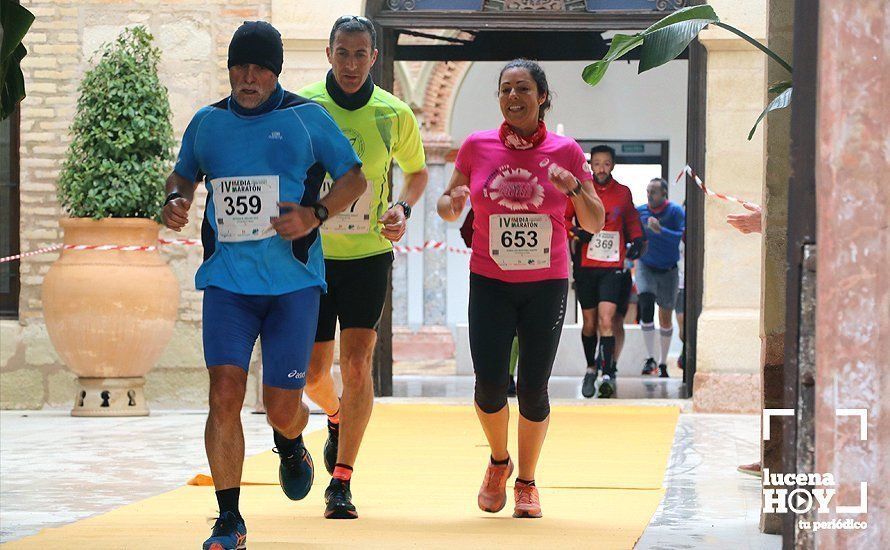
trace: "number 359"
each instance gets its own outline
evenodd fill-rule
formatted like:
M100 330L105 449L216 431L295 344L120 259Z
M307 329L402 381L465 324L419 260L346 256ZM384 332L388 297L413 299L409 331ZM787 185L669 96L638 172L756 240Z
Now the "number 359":
M240 195L236 197L226 196L224 199L226 206L226 215L232 215L234 214L243 215L249 212L252 214L258 214L261 209L261 200L259 196L253 195L248 197L246 196Z

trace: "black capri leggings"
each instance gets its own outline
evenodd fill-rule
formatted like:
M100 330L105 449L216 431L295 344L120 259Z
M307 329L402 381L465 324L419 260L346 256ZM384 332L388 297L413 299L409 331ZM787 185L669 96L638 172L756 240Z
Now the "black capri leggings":
M568 280L561 279L524 283L509 283L470 273L469 324L470 348L476 377L475 386L475 401L481 410L489 414L497 412L506 405L509 380L509 359L513 337L518 334L519 348L517 391L520 414L526 419L537 422L545 420L550 412L548 384L560 337L565 315Z

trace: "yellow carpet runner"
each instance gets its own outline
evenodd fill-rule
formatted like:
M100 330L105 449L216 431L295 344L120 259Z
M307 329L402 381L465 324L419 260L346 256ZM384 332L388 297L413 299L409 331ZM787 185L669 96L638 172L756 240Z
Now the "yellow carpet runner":
M297 503L286 499L277 484L278 457L269 451L246 460L240 510L247 520L249 550L296 548L419 548L423 549L566 548L630 549L641 535L664 494L662 483L678 415L676 407L582 406L555 406L536 478L540 492L544 519L512 519L512 478L508 486L508 505L498 514L486 514L476 507L476 496L488 458L487 444L471 406L376 405L360 454L352 485L353 495L360 517L357 521L323 520L323 492L329 481L321 454L326 431L316 431L305 438L316 465L315 485L307 498ZM200 549L217 510L212 487L185 486L101 515L7 544L3 548L176 549ZM511 453L515 457L516 409L511 409Z

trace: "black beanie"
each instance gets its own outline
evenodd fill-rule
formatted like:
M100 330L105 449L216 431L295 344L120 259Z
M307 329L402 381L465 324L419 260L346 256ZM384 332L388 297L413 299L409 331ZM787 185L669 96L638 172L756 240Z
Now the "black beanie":
M264 67L274 72L277 77L281 73L283 61L283 47L280 33L269 23L262 21L245 21L235 32L230 43L228 51L228 68L238 65L250 63Z

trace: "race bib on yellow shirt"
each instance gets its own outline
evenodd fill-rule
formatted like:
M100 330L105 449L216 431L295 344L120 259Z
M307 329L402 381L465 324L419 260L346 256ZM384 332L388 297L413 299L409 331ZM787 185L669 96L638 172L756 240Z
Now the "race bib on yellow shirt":
M245 176L218 178L211 180L218 238L220 242L237 242L259 240L275 235L275 231L271 226L271 218L279 215L278 201L279 197L279 175L266 175L264 176Z
M552 224L548 214L498 214L489 216L489 252L491 257L500 268L506 270L520 270L548 268L550 264L550 251L552 232Z
M330 218L326 221L322 230L327 233L346 234L361 234L369 232L371 225L371 216L370 209L375 190L370 180L366 189L363 193L349 208L338 214ZM332 184L331 180L325 179L323 186L323 191L325 196L330 191Z
M618 231L601 231L598 233L594 234L588 246L586 255L588 259L604 262L618 262L620 259L620 236Z

